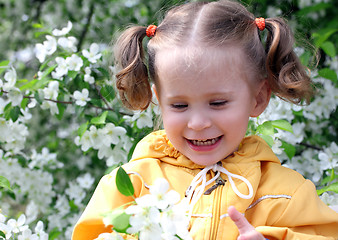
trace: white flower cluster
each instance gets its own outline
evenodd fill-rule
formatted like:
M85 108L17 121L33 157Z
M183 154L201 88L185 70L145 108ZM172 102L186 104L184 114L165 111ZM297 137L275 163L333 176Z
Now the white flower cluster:
M107 158L106 162L107 166L112 166L121 162L126 162L128 153L131 147L131 141L126 134L126 130L122 127L116 126L112 123L108 123L102 128L97 128L93 125L81 136L83 137L77 136L75 139L75 144L81 147L82 151L86 152L91 148L98 150L98 155L99 159ZM115 145L113 149L111 145Z
M58 96L59 86L59 82L57 81L50 81L47 87L40 91L40 95L42 95L44 99L45 98L50 100L44 100L40 107L43 109L50 109L50 112L52 115L56 114L60 113L59 112L56 101Z
M321 151L309 148L302 152L301 156L295 156L292 160L287 163L287 166L294 169L300 173L304 176L310 179L317 184L321 180L323 171L333 169L338 169L338 147L336 143L332 142L330 146Z
M160 109L154 92L152 92L153 97L152 100L152 104L144 111L134 111L132 116L127 116L127 115L123 117L128 123L135 123L137 127L137 128L141 129L147 127L151 128L154 127L154 116L160 116Z
M11 102L12 106L18 106L20 105L22 100L23 100L23 96L19 88L15 87L15 85L17 81L17 77L16 70L12 67L5 73L4 78L5 82L0 79L0 89L4 89L3 90L8 92L8 94L7 96L9 101Z
M48 240L48 235L44 230L44 225L42 221L38 221L34 230L34 234L27 224L26 217L24 214L20 215L20 216L17 220L12 218L7 220L5 216L0 212L0 231L4 233L5 237L6 240L9 239L13 239L13 237L17 237L14 239L23 240Z
M46 42L36 44L35 49L35 54L41 63L45 62L46 57L55 53L58 46L65 50L73 53L72 55L65 58L59 56L55 58L56 67L51 73L52 79L61 80L71 71L79 72L84 65L83 59L75 53L77 49L76 45L77 41L75 37L63 37L68 34L72 28L72 23L68 22L68 26L60 30L56 29L52 31L53 36L49 35L46 36ZM55 101L57 100L59 88L59 83L56 81L51 81L48 86L48 87L42 90L44 98L52 100L53 101L43 101L42 108L51 110L51 114L59 114L58 109ZM95 64L102 56L99 45L95 43L91 43L89 50L85 49L82 52L83 57L87 59L91 64ZM85 106L90 99L88 89L82 89L82 91L75 90L72 96L75 100L75 104L81 106ZM85 67L84 81L92 84L96 81L91 75L91 71L90 67ZM43 77L43 73L39 72L38 75ZM19 92L15 91L16 96L21 93ZM8 81L13 85L12 81Z
M48 206L50 205L55 194L52 187L53 183L53 176L48 172L44 171L40 169L31 169L23 167L21 165L17 159L3 156L0 149L0 176L4 176L10 181L11 185L18 185L13 190L15 194L17 201L22 200L27 196L27 198L34 202L42 213L48 210ZM39 183L39 187L35 187L37 183Z
M336 88L333 84L333 82L324 78L319 77L314 79L316 82L320 83L323 87L322 89L318 89L318 92L316 98L312 101L310 105L304 107L303 115L308 119L315 121L319 119L328 119L331 113L337 108L338 104L338 88Z
M45 166L47 166L52 169L61 168L65 165L64 164L60 162L57 161L57 154L55 153L50 153L48 148L44 147L41 153L36 153L38 152L34 149L32 150L32 154L31 154L28 166L31 170L32 169L35 167L41 169Z
M131 215L129 221L131 227L127 229L127 234L138 234L139 240L168 240L191 239L188 230L189 219L187 213L187 205L185 201L180 202L180 196L176 191L172 190L168 191L169 187L169 183L166 179L160 178L155 181L153 185L149 187L150 194L145 195L135 200L136 204L128 207L125 211L127 214ZM120 239L116 235L116 233L113 233L113 237L109 234L105 233L100 235L96 240ZM106 225L110 225L110 218L108 217L103 219Z
M57 195L53 213L48 215L48 230L51 231L54 229L60 229L58 230L66 229L64 234L66 239L71 239L73 227L80 216L80 212L75 213L75 214L71 212L70 202L73 202L78 208L83 209L84 207L83 200L87 195L87 191L93 187L94 179L89 172L76 178L76 180L69 182L67 187L64 192L66 194L59 194Z
M26 138L29 134L27 126L23 124L18 121L13 122L10 118L10 120L6 121L6 119L0 117L0 143L2 143L2 146L5 151L11 151L16 154L16 153L20 153L24 148L24 143L25 145ZM0 100L0 104L1 106L1 102Z

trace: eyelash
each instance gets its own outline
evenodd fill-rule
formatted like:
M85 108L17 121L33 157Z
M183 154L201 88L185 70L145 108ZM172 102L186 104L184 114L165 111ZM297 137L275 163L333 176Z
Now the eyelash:
M189 105L185 104L171 104L171 107L175 109L183 109L187 107Z
M215 101L210 103L209 105L216 107L221 107L227 104L228 101L224 100L218 100L220 101Z
M224 100L222 101L218 101L210 102L209 105L213 107L221 107L227 104L228 101ZM188 104L171 104L171 107L175 109L183 109L188 107Z

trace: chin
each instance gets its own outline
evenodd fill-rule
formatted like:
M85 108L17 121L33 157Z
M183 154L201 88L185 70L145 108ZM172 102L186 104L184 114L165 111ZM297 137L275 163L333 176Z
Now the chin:
M210 158L206 157L207 158L189 158L190 160L196 164L204 166L209 166L214 164L220 161L221 160L217 160L211 161Z

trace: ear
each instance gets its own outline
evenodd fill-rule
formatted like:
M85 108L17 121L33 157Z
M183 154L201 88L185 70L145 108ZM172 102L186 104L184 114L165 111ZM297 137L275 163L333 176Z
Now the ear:
M253 117L258 117L266 108L269 103L271 95L271 89L268 83L267 79L264 79L262 83L261 82L255 96L255 105L252 111L250 116Z

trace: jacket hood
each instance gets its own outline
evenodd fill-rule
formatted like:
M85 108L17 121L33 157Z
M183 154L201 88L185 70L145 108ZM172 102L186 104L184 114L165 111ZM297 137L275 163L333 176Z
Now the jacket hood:
M165 130L160 130L151 133L141 140L137 145L134 151L131 161L135 161L140 159L149 158L155 158L172 165L189 168L190 169L202 169L206 166L199 165L194 163L189 159L178 151L170 142L166 135ZM241 143L237 151L225 158L222 162L231 163L235 163L241 164L249 162L271 162L280 163L280 162L266 142L258 136L250 136L244 138Z

